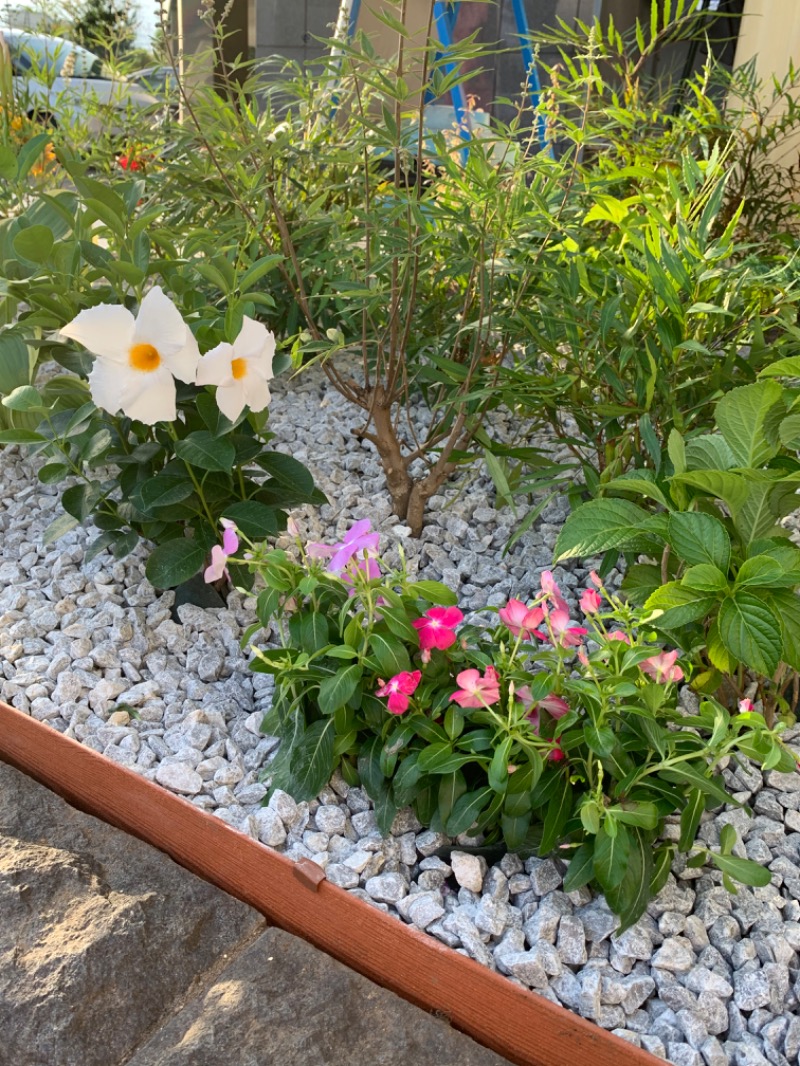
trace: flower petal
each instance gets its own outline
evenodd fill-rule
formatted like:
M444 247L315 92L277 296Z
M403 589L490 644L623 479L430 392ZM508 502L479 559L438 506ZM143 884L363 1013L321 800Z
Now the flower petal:
M206 385L229 386L234 384L231 366L233 355L233 346L225 341L212 349L200 358L196 370L195 383L200 386Z
M118 362L127 363L128 353L134 335L134 318L130 311L119 305L101 304L82 311L69 323L59 331L59 336L76 341L96 355Z
M242 328L233 345L235 356L254 362L257 370L265 378L272 378L272 363L275 347L274 335L263 324L252 319L247 316L243 316Z
M220 580L224 575L227 558L223 549L218 545L214 545L211 550L211 564L204 570L204 582L209 583Z
M181 350L175 354L162 353L164 358L164 362L177 379L188 384L194 384L200 355L197 343L189 327L185 326L185 343Z
M235 422L246 405L244 390L242 382L234 382L230 385L218 386L216 394L216 401L220 410L231 422Z
M147 292L141 302L133 333L133 344L151 344L164 359L177 356L187 344L186 332L187 327L177 308L158 285Z
M242 381L243 390L247 406L254 412L259 412L263 410L269 405L271 397L270 390L265 379L261 377L256 373L248 373Z
M150 425L160 421L172 422L177 418L175 382L169 370L163 365L156 370L149 373L145 373L118 366L112 368L118 400L117 406L129 417Z

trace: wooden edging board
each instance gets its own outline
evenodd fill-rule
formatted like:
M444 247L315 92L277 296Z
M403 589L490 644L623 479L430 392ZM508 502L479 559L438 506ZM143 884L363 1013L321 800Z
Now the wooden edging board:
M653 1056L549 1001L529 992L322 879L320 867L310 862L297 864L226 825L220 819L0 701L0 758L45 785L72 805L160 849L185 868L260 911L269 922L300 937L379 984L425 1010L440 1012L458 1029L519 1066L655 1066Z

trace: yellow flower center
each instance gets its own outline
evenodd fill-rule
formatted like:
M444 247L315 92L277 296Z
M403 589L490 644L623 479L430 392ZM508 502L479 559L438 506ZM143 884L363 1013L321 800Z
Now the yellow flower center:
M231 363L231 369L232 375L235 380L239 380L245 376L247 372L247 361L243 358L234 358Z
M161 364L161 358L156 348L148 343L133 345L129 351L129 364L133 369L145 372L151 372L156 370Z

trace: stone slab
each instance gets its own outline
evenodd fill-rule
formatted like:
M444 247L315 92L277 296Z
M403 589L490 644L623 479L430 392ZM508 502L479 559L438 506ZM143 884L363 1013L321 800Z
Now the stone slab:
M0 1066L114 1066L125 1062L135 1047L181 1005L199 975L210 979L226 956L234 956L266 927L261 914L185 870L159 851L69 806L62 799L4 763L0 765Z
M355 1066L508 1066L506 1061L441 1021L415 1007L283 930L268 929L221 973L206 993L191 1003L132 1057L129 1066Z

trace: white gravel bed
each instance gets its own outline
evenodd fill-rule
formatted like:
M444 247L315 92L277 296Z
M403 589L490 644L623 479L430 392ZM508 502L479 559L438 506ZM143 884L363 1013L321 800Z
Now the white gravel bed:
M457 851L447 863L432 853L450 841L421 827L410 810L399 813L389 839L381 839L368 796L337 778L312 804L298 803L280 791L263 807L264 787L257 778L278 744L258 731L272 679L250 673L237 641L253 617L253 601L232 593L226 609L179 608L180 623L171 619L173 593L158 594L144 577L144 548L120 562L105 553L83 566L83 548L96 531L77 530L45 549L39 539L57 507L57 490L37 482L36 464L12 448L0 452L0 698L163 786L291 858L310 857L325 867L329 880L551 1000L679 1066L800 1065L800 775L765 774L752 767L726 774L737 799L752 804L755 818L735 808L707 817L700 830L703 842L716 844L722 824L733 822L740 836L737 852L771 868L772 886L728 895L717 872L675 865L670 881L635 927L615 937L615 920L601 898L562 891L563 863L507 855L490 869L483 858ZM450 486L430 503L428 524L419 542L392 516L376 456L348 434L360 421L314 370L298 381L277 385L270 415L275 447L307 463L332 502L317 514L307 508L295 516L311 539L336 539L356 520L369 517L389 548L400 536L412 567L457 589L461 608L472 610L534 596L566 512L565 500L555 500L507 556L501 554L515 523L510 510L494 511L492 482L480 471L463 493ZM563 590L574 603L587 575L578 565L555 571Z

